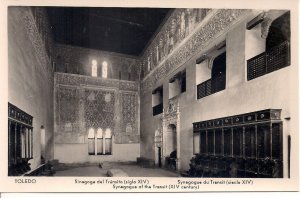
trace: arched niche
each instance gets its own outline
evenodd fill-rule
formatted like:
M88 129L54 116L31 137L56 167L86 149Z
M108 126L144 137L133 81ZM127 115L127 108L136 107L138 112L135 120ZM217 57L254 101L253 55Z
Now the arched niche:
M98 128L97 133L97 140L96 138L97 144L97 155L99 155L103 154L103 130L100 128Z
M88 154L91 155L95 155L95 132L94 128L90 128L88 131Z

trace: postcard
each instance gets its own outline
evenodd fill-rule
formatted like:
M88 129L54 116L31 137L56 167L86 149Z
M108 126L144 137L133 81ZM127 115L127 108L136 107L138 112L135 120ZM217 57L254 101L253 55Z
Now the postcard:
M1 97L1 142L0 192L167 192L256 191L299 191L299 124L298 13L298 0L283 1L257 0L244 2L239 0L163 1L57 1L5 1L1 2Z

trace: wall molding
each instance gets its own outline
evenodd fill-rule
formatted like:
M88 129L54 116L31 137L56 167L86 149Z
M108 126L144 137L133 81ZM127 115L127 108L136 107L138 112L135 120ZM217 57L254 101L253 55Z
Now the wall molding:
M110 87L116 88L120 90L134 91L138 92L139 88L139 82L121 80L113 79L105 79L98 77L93 77L89 76L72 74L55 72L55 76L56 84L72 85L79 86L87 85L91 86Z

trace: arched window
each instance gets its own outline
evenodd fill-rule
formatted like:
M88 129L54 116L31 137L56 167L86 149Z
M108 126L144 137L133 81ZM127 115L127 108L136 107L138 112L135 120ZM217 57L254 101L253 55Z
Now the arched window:
M225 52L221 54L214 59L212 68L211 77L211 93L215 93L219 91L224 90L226 85L226 52Z
M112 151L112 134L110 129L109 128L105 130L105 144L104 148L105 150L104 154L111 155Z
M94 60L92 62L92 75L93 77L97 77L97 62L98 61Z
M226 47L226 43L225 41L220 44L222 47L216 50L213 50L210 54L206 55L204 55L197 60L196 76L197 76L196 82L200 80L200 84L197 85L197 99L201 99L202 98L223 90L226 88L226 50L225 45Z
M97 147L96 145L97 149L97 155L102 155L103 153L103 131L100 127L97 131L97 142L96 140Z
M102 64L102 78L107 78L108 74L108 65L106 61L105 60Z
M112 153L112 133L110 129L106 129L105 132L100 128L96 129L98 130L96 131L92 128L90 128L88 132L88 149L89 155L111 155Z
M247 51L252 52L248 55L247 66L247 80L252 80L259 77L275 71L281 69L290 65L290 36L291 32L290 25L290 12L282 13L279 17L277 11L270 11L266 13L266 16L262 20L261 25L257 27L252 26L248 27L249 38L255 38L249 46L253 46L253 42L256 42L257 49L253 51L252 49ZM261 30L257 33L256 29ZM252 20L253 22L257 17ZM259 33L260 37L256 34ZM257 37L252 37L255 35Z
M287 41L290 41L290 12L287 12L273 21L269 29L268 35L266 39L266 51L271 50L275 47Z
M92 128L90 128L88 132L88 151L89 155L95 155L95 130Z

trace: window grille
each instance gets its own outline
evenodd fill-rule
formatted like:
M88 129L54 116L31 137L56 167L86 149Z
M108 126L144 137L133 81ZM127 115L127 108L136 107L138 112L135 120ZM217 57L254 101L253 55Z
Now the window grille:
M252 58L247 61L247 80L251 80L264 75L272 72L290 65L290 45L289 41L286 41L266 52L264 52Z

